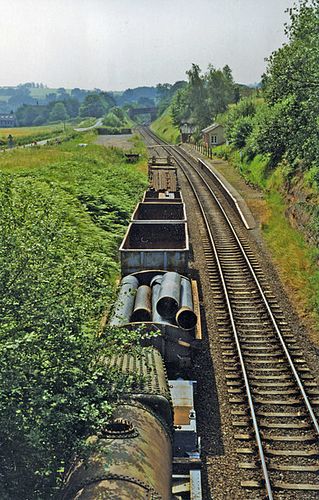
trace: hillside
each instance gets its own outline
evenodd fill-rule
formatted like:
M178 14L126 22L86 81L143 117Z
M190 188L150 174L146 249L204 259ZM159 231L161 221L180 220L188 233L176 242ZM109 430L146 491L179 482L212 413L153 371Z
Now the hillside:
M152 123L150 127L159 137L168 142L172 144L176 144L180 139L180 133L177 127L173 125L171 114L171 107L168 107L161 116L160 116Z

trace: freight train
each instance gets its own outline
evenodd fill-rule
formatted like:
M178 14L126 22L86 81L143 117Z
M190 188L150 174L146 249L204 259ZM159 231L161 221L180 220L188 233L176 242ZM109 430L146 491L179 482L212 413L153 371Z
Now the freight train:
M144 347L139 354L126 354L114 356L105 360L108 367L116 367L124 373L135 375L137 382L127 393L123 394L113 413L112 420L99 435L90 437L90 456L84 461L76 461L68 473L63 490L62 499L171 500L202 500L200 448L200 439L198 435L194 399L196 382L187 378L195 354L201 343L201 322L197 282L191 277L189 269L189 244L186 213L182 195L178 185L176 169L171 158L161 159L153 157L149 163L149 188L134 212L126 234L120 247L122 278L117 299L110 317L109 327L141 328L148 333L142 340Z

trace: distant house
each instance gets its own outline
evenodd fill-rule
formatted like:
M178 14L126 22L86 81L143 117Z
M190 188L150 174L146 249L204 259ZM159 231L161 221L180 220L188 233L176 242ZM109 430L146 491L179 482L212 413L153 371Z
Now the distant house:
M17 125L16 119L14 115L12 114L0 114L0 127L16 127Z
M196 128L195 125L189 122L185 122L180 126L181 140L183 143L191 141L190 140L191 135L195 132Z
M208 147L212 147L225 143L224 128L221 124L215 123L202 130L203 138L203 143Z

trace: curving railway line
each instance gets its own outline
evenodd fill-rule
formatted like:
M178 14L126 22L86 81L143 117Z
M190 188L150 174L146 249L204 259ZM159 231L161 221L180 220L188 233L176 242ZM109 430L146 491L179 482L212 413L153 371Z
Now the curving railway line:
M319 498L319 425L318 421L319 389L294 335L258 261L242 229L242 221L225 199L224 193L217 189L211 178L203 172L193 158L180 148L163 143L149 129L143 128L139 131L153 152L163 151L173 156L177 165L185 176L196 199L206 229L202 236L202 244L204 249L214 305L218 313L217 321L231 414L233 418L234 438L238 444L237 451L242 487L247 490L247 498L263 498L266 492L268 499Z

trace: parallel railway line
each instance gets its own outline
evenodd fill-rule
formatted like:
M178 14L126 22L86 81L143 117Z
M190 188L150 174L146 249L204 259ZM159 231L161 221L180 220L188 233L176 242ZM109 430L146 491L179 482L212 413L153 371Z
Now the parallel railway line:
M196 162L179 148L164 144L147 129L142 129L141 133L149 144L160 144L165 152L171 154L187 179L196 199L206 227L202 239L212 291L212 299L218 312L217 320L226 376L226 382L235 432L234 437L239 443L237 451L240 458L239 466L245 479L241 483L244 488L253 488L255 492L247 491L247 497L261 498L266 490L268 498L319 498L319 426L317 417L319 402L319 391L316 382L280 307L256 258L250 247L249 241L237 227L241 225L240 219L227 204L210 179L198 169Z

